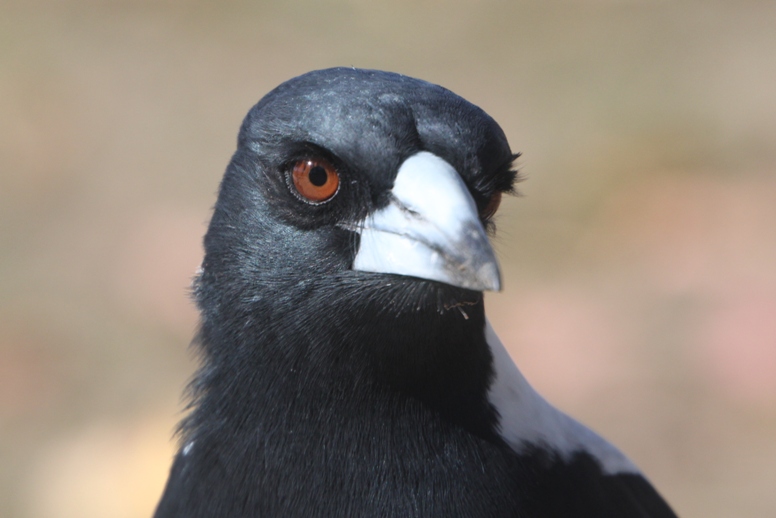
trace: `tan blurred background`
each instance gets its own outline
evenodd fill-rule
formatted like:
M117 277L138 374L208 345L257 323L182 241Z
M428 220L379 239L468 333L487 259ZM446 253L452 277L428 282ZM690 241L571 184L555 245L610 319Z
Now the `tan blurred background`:
M388 69L440 83L484 108L501 123L515 150L523 151L521 194L503 203L496 244L506 273L505 292L487 297L492 321L526 376L552 401L615 441L639 464L684 517L776 517L776 21L775 1L588 0L368 1L0 1L0 516L30 518L148 518L160 494L173 450L172 430L181 413L180 394L196 363L188 347L197 319L186 290L201 257L200 241L243 115L263 94L283 80L312 69L340 65Z

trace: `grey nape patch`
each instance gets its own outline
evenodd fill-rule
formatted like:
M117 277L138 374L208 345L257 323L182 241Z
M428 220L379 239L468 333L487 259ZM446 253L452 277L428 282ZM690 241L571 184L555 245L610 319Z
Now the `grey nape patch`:
M499 414L499 433L510 446L518 453L531 446L553 449L563 460L569 460L575 452L587 452L597 460L605 474L632 473L640 473L637 467L614 446L591 430L554 407L533 389L514 363L488 321L486 321L485 336L493 356L494 366L494 378L489 390L488 399Z

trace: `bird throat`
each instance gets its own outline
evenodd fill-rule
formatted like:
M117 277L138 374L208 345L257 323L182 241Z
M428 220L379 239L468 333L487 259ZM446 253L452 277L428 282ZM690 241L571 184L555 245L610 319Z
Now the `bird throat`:
M494 411L487 400L487 391L493 375L492 357L485 338L485 319L482 294L433 282L391 277L391 282L374 283L366 288L344 284L336 287L337 295L329 298L314 288L283 307L295 309L279 315L267 307L243 314L240 335L230 337L232 344L210 344L206 342L218 337L216 322L204 322L202 330L203 348L216 354L208 355L200 376L203 389L200 405L219 405L221 418L234 419L235 426L264 427L268 422L298 419L309 423L311 419L324 427L327 420L351 419L360 422L364 415L372 414L374 418L364 422L371 427L404 411L421 412L468 430L487 439L496 440ZM324 304L335 318L325 322L312 318ZM204 410L199 413L203 418L209 414Z

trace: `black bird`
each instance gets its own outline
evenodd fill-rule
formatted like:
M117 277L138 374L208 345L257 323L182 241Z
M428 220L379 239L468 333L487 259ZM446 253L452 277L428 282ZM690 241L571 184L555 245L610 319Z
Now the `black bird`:
M181 426L182 441L155 517L671 517L676 516L638 470L618 449L542 400L521 375L485 318L482 290L500 290L500 273L486 233L502 194L513 190L515 157L500 126L482 110L440 86L393 73L345 68L311 72L280 85L250 110L240 129L237 149L227 169L205 240L205 259L195 284L195 297L202 315L198 341L203 363L191 386L192 410Z

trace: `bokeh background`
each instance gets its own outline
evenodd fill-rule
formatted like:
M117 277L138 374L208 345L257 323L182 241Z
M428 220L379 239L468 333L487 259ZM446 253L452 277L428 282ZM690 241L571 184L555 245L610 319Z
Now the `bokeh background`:
M148 518L161 492L174 447L172 430L183 409L179 395L197 363L188 346L198 319L186 291L202 255L200 242L242 118L251 105L279 82L311 69L345 65L393 70L443 84L491 113L502 125L515 150L522 151L520 195L503 202L495 243L505 270L505 291L487 297L492 322L528 379L552 401L615 441L641 466L683 517L776 516L776 32L776 3L768 0L636 0L322 1L0 0L0 516L28 518Z

